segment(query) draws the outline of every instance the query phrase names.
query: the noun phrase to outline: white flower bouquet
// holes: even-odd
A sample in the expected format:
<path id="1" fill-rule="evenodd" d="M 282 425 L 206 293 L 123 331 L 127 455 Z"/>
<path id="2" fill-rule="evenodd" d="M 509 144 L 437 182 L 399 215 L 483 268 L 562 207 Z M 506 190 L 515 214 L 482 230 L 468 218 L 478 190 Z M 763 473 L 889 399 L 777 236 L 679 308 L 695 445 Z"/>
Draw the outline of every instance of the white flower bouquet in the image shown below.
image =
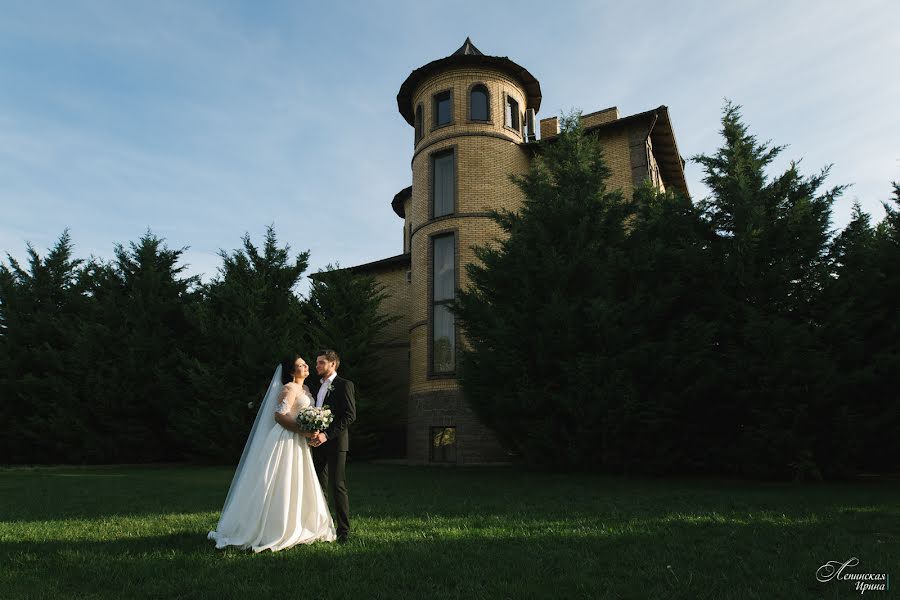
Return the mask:
<path id="1" fill-rule="evenodd" d="M 309 432 L 324 431 L 333 422 L 333 415 L 328 405 L 321 407 L 311 406 L 301 409 L 296 418 L 296 422 L 301 430 Z"/>

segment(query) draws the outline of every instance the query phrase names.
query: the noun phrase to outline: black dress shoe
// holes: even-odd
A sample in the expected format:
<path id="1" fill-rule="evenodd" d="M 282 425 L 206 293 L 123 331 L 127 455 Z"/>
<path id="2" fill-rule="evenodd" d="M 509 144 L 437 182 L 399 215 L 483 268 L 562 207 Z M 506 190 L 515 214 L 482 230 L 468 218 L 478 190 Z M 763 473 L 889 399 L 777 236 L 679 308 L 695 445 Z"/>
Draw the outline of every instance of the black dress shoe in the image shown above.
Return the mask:
<path id="1" fill-rule="evenodd" d="M 340 544 L 346 544 L 348 541 L 348 535 L 346 534 L 341 534 L 337 536 L 337 542 Z"/>

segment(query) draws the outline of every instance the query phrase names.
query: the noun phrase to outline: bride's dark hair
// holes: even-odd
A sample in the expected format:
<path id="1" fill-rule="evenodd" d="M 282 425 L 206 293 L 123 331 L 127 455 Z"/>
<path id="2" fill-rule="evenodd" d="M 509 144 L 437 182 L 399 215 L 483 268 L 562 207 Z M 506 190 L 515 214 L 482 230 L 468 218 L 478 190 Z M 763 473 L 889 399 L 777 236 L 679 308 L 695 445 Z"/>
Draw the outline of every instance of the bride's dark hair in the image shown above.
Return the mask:
<path id="1" fill-rule="evenodd" d="M 281 380 L 283 384 L 293 381 L 297 358 L 302 358 L 297 354 L 286 355 L 282 362 L 281 361 L 282 369 Z"/>

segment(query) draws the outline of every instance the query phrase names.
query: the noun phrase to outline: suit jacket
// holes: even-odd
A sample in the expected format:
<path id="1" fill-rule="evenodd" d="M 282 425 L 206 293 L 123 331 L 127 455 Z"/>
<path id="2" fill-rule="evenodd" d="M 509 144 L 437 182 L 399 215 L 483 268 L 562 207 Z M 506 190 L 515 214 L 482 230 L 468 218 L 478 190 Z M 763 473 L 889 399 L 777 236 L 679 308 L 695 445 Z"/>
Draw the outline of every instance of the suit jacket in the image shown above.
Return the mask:
<path id="1" fill-rule="evenodd" d="M 349 451 L 349 439 L 348 428 L 356 419 L 355 396 L 355 386 L 353 382 L 336 375 L 330 386 L 334 389 L 327 391 L 322 405 L 328 405 L 332 411 L 333 419 L 332 424 L 324 431 L 329 440 L 320 449 L 330 452 Z M 315 379 L 315 390 L 311 389 L 315 398 L 317 397 L 321 384 Z"/>

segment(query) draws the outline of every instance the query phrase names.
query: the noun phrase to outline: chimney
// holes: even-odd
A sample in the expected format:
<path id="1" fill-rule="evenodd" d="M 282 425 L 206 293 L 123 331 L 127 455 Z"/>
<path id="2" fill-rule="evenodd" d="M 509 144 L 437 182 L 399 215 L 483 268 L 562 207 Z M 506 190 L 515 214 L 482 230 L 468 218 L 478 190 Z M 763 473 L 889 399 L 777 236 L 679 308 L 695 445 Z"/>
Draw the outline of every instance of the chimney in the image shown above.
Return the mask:
<path id="1" fill-rule="evenodd" d="M 584 128 L 600 125 L 609 122 L 614 121 L 619 119 L 619 114 L 616 106 L 594 112 L 586 115 L 582 115 L 582 124 Z"/>
<path id="2" fill-rule="evenodd" d="M 552 117 L 540 120 L 540 138 L 543 139 L 553 137 L 559 134 L 559 126 L 558 117 Z"/>

